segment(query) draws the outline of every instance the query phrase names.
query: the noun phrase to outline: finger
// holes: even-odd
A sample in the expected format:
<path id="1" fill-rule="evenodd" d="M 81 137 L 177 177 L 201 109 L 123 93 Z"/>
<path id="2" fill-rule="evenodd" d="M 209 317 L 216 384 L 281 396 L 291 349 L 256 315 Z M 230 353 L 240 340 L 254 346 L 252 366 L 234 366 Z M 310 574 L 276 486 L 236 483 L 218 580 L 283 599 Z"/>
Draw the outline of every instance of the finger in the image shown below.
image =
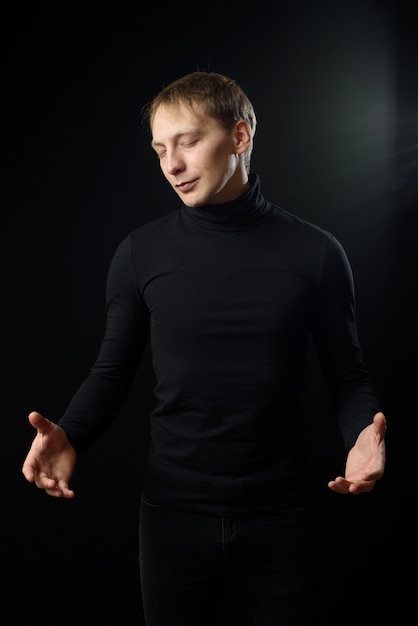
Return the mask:
<path id="1" fill-rule="evenodd" d="M 63 493 L 60 489 L 56 488 L 52 489 L 45 489 L 46 494 L 47 494 L 50 496 L 58 498 L 64 497 Z"/>
<path id="2" fill-rule="evenodd" d="M 69 488 L 67 483 L 63 484 L 60 481 L 59 486 L 64 498 L 70 499 L 74 497 L 75 495 L 75 491 Z"/>
<path id="3" fill-rule="evenodd" d="M 330 489 L 336 493 L 342 494 L 344 495 L 348 494 L 348 489 L 342 487 L 331 481 L 328 485 Z"/>
<path id="4" fill-rule="evenodd" d="M 49 495 L 54 497 L 58 497 L 67 499 L 71 499 L 75 496 L 75 492 L 67 487 L 56 486 L 58 487 L 56 487 L 52 489 L 45 489 L 45 492 Z"/>
<path id="5" fill-rule="evenodd" d="M 35 411 L 28 414 L 28 419 L 31 425 L 42 434 L 45 434 L 51 427 L 51 423 L 39 413 Z"/>
<path id="6" fill-rule="evenodd" d="M 28 482 L 33 483 L 35 480 L 35 471 L 34 467 L 30 464 L 26 462 L 25 462 L 22 467 L 22 471 L 23 475 Z"/>
<path id="7" fill-rule="evenodd" d="M 40 489 L 51 490 L 53 490 L 57 488 L 57 482 L 54 478 L 50 478 L 44 473 L 38 473 L 35 477 L 35 482 L 36 486 Z"/>
<path id="8" fill-rule="evenodd" d="M 372 491 L 375 485 L 376 481 L 372 480 L 368 480 L 370 481 L 361 481 L 353 483 L 351 483 L 349 489 L 349 493 L 354 494 L 352 495 L 363 493 L 368 493 Z"/>
<path id="9" fill-rule="evenodd" d="M 350 482 L 348 481 L 342 477 L 338 477 L 334 480 L 332 480 L 328 482 L 328 487 L 332 490 L 338 493 L 345 494 L 349 493 Z"/>
<path id="10" fill-rule="evenodd" d="M 381 412 L 377 412 L 379 413 L 376 413 L 373 419 L 374 424 L 383 432 L 385 432 L 387 428 L 387 423 L 385 415 Z"/>

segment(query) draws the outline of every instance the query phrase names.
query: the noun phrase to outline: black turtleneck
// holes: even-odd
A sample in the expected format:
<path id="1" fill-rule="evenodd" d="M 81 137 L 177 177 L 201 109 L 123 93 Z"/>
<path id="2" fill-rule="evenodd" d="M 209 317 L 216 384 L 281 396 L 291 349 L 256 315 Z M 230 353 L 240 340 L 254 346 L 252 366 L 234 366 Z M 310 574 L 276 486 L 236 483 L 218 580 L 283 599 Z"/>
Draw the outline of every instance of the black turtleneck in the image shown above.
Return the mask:
<path id="1" fill-rule="evenodd" d="M 342 245 L 329 233 L 271 204 L 261 194 L 259 177 L 252 176 L 250 189 L 231 203 L 193 208 L 184 206 L 133 231 L 119 246 L 110 265 L 107 287 L 106 330 L 96 362 L 59 422 L 78 451 L 83 449 L 103 431 L 119 411 L 130 388 L 148 337 L 150 341 L 155 378 L 156 405 L 150 416 L 151 445 L 143 489 L 149 500 L 169 506 L 222 514 L 249 513 L 285 506 L 304 497 L 306 482 L 306 450 L 300 402 L 304 388 L 305 362 L 309 335 L 314 340 L 346 446 L 350 448 L 361 429 L 368 425 L 379 406 L 364 365 L 356 328 L 352 274 Z"/>

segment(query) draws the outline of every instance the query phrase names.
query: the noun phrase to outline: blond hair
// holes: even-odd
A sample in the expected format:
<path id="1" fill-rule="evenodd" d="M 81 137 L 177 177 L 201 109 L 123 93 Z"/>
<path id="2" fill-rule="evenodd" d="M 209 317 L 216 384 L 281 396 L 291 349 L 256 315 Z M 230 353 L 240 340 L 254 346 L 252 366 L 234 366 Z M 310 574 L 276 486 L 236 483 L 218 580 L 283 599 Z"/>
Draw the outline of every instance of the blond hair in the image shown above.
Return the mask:
<path id="1" fill-rule="evenodd" d="M 236 81 L 222 74 L 214 72 L 195 71 L 179 78 L 166 86 L 143 108 L 143 117 L 151 130 L 154 117 L 157 110 L 161 105 L 170 106 L 184 105 L 192 109 L 198 106 L 206 114 L 218 120 L 218 122 L 228 130 L 231 130 L 238 121 L 245 120 L 250 125 L 252 140 L 256 129 L 256 115 L 251 101 Z M 252 143 L 245 155 L 245 163 L 247 172 L 249 172 L 252 147 Z"/>

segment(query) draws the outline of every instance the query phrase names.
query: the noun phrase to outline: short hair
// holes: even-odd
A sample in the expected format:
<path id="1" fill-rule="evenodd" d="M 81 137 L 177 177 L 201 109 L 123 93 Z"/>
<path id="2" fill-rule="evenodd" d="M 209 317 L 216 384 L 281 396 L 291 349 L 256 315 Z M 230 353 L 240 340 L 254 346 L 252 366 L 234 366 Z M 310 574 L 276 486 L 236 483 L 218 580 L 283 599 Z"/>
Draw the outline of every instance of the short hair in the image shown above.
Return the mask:
<path id="1" fill-rule="evenodd" d="M 239 120 L 245 120 L 249 124 L 251 131 L 251 140 L 254 136 L 256 128 L 256 116 L 252 103 L 237 81 L 222 74 L 216 72 L 194 71 L 175 80 L 164 87 L 160 91 L 143 109 L 143 117 L 151 129 L 155 114 L 160 105 L 171 106 L 182 104 L 192 109 L 198 106 L 208 115 L 214 118 L 229 131 Z M 252 149 L 252 143 L 245 156 L 248 171 Z"/>

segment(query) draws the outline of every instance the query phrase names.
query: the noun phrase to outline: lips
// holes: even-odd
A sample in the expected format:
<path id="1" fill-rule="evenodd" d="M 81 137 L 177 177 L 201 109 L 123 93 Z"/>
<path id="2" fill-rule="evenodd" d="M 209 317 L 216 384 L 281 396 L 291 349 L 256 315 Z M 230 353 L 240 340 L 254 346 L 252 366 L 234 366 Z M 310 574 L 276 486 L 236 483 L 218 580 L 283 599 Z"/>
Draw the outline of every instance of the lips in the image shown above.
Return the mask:
<path id="1" fill-rule="evenodd" d="M 180 183 L 176 185 L 176 188 L 183 193 L 187 192 L 195 185 L 196 181 L 197 180 L 192 180 L 194 181 L 191 181 Z"/>

